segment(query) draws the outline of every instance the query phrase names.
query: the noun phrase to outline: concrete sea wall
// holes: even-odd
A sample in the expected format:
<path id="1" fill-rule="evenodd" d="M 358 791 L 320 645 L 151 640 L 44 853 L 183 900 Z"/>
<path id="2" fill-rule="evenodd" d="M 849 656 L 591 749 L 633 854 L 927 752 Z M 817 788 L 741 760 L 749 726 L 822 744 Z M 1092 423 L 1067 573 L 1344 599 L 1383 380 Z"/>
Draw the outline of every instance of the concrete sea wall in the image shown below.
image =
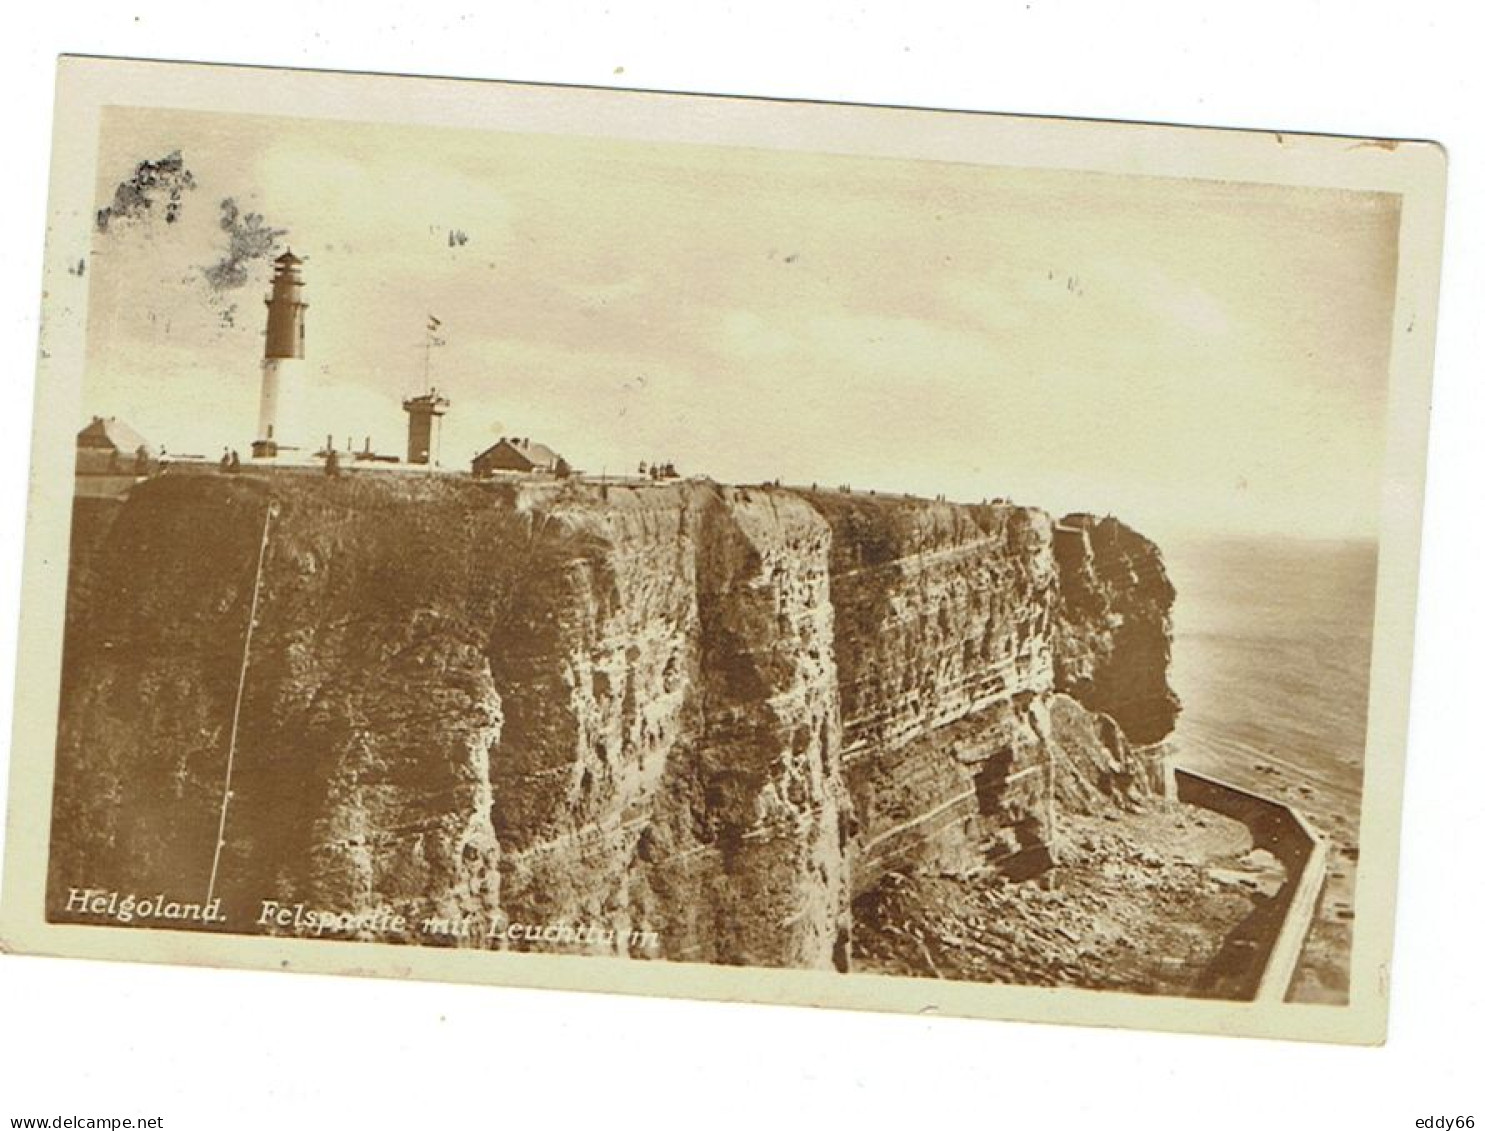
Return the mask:
<path id="1" fill-rule="evenodd" d="M 1284 865 L 1287 880 L 1267 904 L 1255 941 L 1260 949 L 1243 980 L 1250 992 L 1243 995 L 1259 1001 L 1283 1002 L 1293 981 L 1303 945 L 1324 888 L 1328 842 L 1303 816 L 1285 804 L 1223 781 L 1180 768 L 1172 769 L 1174 795 L 1177 799 L 1239 820 L 1250 829 L 1255 847 L 1268 851 Z"/>

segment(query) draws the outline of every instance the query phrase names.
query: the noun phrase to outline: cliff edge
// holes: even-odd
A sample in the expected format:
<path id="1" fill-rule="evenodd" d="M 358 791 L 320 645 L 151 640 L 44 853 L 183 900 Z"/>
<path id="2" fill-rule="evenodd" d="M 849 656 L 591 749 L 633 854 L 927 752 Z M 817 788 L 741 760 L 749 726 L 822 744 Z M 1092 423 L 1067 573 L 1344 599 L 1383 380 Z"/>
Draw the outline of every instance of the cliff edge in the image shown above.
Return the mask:
<path id="1" fill-rule="evenodd" d="M 1154 545 L 1115 520 L 884 496 L 689 482 L 642 486 L 488 483 L 453 477 L 280 475 L 158 475 L 105 515 L 78 510 L 70 584 L 49 887 L 50 917 L 65 921 L 72 888 L 119 889 L 201 899 L 215 867 L 228 931 L 257 931 L 262 900 L 355 912 L 383 908 L 446 929 L 406 941 L 519 947 L 467 924 L 592 924 L 587 950 L 680 960 L 849 969 L 855 932 L 885 877 L 908 873 L 1031 877 L 1053 865 L 1058 820 L 1138 809 L 1159 792 L 1158 751 L 1179 706 L 1167 683 L 1173 591 Z"/>

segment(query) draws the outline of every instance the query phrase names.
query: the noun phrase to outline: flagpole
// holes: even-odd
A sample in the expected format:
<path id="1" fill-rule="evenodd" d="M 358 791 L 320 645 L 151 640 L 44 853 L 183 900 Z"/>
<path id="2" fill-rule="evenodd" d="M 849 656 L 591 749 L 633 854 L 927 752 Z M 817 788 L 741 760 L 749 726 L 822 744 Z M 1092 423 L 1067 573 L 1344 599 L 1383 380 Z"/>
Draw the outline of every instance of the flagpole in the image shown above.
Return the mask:
<path id="1" fill-rule="evenodd" d="M 423 394 L 428 396 L 431 392 L 431 352 L 437 342 L 435 335 L 437 330 L 441 325 L 441 321 L 435 316 L 430 313 L 426 322 L 424 347 L 425 357 Z"/>

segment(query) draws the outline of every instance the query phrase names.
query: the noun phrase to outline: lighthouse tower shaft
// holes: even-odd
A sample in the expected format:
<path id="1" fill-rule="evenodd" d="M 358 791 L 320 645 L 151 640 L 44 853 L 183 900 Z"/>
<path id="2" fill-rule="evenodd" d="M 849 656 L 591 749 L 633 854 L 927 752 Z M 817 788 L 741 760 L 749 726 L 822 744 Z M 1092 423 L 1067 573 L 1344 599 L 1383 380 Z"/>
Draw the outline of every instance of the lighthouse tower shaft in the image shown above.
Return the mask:
<path id="1" fill-rule="evenodd" d="M 300 271 L 301 261 L 289 250 L 276 259 L 270 296 L 265 300 L 268 312 L 257 430 L 252 449 L 255 458 L 273 458 L 282 451 L 299 449 L 301 425 L 298 409 L 305 379 L 305 313 L 308 304 L 303 301 L 303 281 Z"/>
<path id="2" fill-rule="evenodd" d="M 446 412 L 450 403 L 447 397 L 433 389 L 421 395 L 403 400 L 403 408 L 409 418 L 407 460 L 408 464 L 437 465 L 439 456 L 441 419 Z"/>

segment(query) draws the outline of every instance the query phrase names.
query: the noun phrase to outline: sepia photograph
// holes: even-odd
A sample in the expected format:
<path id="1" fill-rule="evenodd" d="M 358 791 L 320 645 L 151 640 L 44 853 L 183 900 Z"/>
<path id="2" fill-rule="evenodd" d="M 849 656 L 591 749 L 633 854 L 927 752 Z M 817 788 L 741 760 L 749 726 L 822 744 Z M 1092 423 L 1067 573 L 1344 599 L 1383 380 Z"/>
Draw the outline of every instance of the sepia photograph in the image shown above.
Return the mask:
<path id="1" fill-rule="evenodd" d="M 62 61 L 28 550 L 50 564 L 27 575 L 13 796 L 36 802 L 8 843 L 4 931 L 16 949 L 515 983 L 1221 1031 L 1378 1041 L 1387 993 L 1371 973 L 1389 952 L 1444 162 L 1437 147 L 1416 143 L 389 77 L 70 59 Z"/>

